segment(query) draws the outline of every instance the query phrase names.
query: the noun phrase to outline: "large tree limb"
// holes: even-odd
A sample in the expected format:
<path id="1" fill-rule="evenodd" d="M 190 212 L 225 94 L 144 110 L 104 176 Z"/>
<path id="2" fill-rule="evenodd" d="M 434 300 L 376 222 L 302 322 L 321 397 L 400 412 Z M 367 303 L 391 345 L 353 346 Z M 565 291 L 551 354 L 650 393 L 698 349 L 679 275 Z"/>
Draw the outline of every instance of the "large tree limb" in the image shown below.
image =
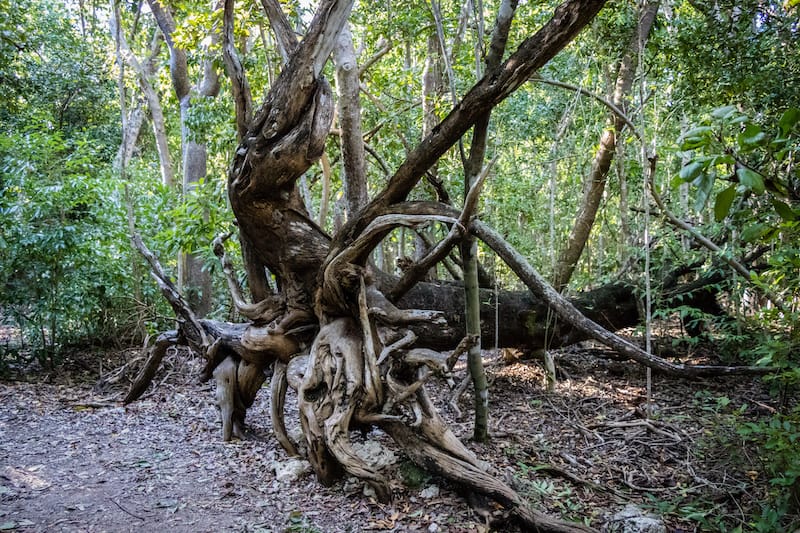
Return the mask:
<path id="1" fill-rule="evenodd" d="M 386 187 L 364 209 L 356 220 L 346 225 L 338 234 L 334 248 L 352 239 L 389 205 L 403 200 L 431 165 L 439 159 L 484 113 L 502 101 L 528 80 L 532 74 L 551 59 L 579 33 L 594 17 L 604 5 L 605 0 L 569 0 L 557 8 L 552 19 L 534 35 L 523 42 L 516 51 L 494 72 L 488 74 L 470 90 L 439 125 L 413 150 L 392 177 Z"/>
<path id="2" fill-rule="evenodd" d="M 723 366 L 675 364 L 647 353 L 628 341 L 603 328 L 585 316 L 541 277 L 525 258 L 512 247 L 495 231 L 480 221 L 474 221 L 471 226 L 471 231 L 495 251 L 533 293 L 544 299 L 553 311 L 562 319 L 568 322 L 591 338 L 648 367 L 659 370 L 670 375 L 690 377 L 715 376 L 725 374 L 766 374 L 776 371 L 771 367 L 729 367 Z"/>

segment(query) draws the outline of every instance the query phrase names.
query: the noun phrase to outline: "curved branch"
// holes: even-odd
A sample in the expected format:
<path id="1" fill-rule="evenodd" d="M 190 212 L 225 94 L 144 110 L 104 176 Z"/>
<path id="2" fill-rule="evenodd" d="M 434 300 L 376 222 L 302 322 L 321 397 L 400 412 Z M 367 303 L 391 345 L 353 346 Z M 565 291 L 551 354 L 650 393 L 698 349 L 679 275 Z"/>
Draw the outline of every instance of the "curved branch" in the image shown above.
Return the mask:
<path id="1" fill-rule="evenodd" d="M 414 263 L 406 270 L 401 278 L 397 283 L 387 294 L 387 299 L 394 302 L 398 300 L 436 264 L 445 259 L 455 245 L 461 240 L 463 233 L 460 226 L 466 226 L 476 209 L 481 189 L 491 169 L 499 157 L 496 155 L 483 169 L 466 195 L 465 203 L 459 218 L 459 226 L 452 226 L 447 236 L 433 247 L 422 259 Z"/>
<path id="2" fill-rule="evenodd" d="M 223 16 L 223 31 L 222 44 L 223 58 L 227 73 L 231 83 L 232 90 L 236 113 L 237 132 L 240 140 L 246 135 L 252 118 L 252 97 L 248 81 L 234 44 L 234 0 L 225 0 Z"/>
<path id="3" fill-rule="evenodd" d="M 234 306 L 239 313 L 249 320 L 253 321 L 270 322 L 275 319 L 280 312 L 280 302 L 277 296 L 270 296 L 259 302 L 254 304 L 247 303 L 244 298 L 239 284 L 233 272 L 233 266 L 224 249 L 224 241 L 231 237 L 229 232 L 227 235 L 220 235 L 215 238 L 213 242 L 213 251 L 220 261 L 229 289 Z"/>
<path id="4" fill-rule="evenodd" d="M 554 80 L 547 79 L 537 76 L 532 76 L 530 81 L 549 85 L 562 88 L 580 93 L 596 100 L 607 108 L 629 128 L 632 133 L 639 141 L 643 140 L 641 133 L 628 116 L 616 105 L 607 99 L 597 94 L 578 86 Z"/>
<path id="5" fill-rule="evenodd" d="M 462 233 L 466 232 L 465 226 L 456 219 L 448 216 L 425 214 L 409 214 L 389 213 L 378 217 L 370 223 L 359 238 L 337 256 L 331 263 L 354 262 L 370 253 L 386 232 L 401 226 L 413 228 L 432 222 L 438 222 L 455 225 Z"/>

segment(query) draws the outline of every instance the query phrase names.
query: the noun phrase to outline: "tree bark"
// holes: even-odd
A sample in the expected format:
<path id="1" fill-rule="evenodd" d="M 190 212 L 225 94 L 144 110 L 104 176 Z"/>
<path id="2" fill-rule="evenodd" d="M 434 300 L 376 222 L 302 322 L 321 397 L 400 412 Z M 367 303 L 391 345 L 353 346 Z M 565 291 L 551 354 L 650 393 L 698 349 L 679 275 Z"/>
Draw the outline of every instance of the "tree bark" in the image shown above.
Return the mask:
<path id="1" fill-rule="evenodd" d="M 344 194 L 346 205 L 346 219 L 352 218 L 368 201 L 364 145 L 361 122 L 361 115 L 359 73 L 352 37 L 349 27 L 345 25 L 333 50 L 333 56 L 336 67 L 336 76 L 338 117 L 341 128 L 341 145 L 344 174 Z"/>
<path id="2" fill-rule="evenodd" d="M 569 236 L 567 245 L 561 252 L 557 261 L 553 284 L 558 291 L 562 291 L 568 284 L 589 238 L 604 192 L 608 174 L 617 146 L 617 139 L 626 124 L 618 114 L 611 114 L 608 119 L 610 125 L 602 134 L 598 151 L 595 155 L 590 172 L 585 181 L 583 196 L 577 217 Z M 660 1 L 648 1 L 641 6 L 638 16 L 638 23 L 624 55 L 619 64 L 617 77 L 611 101 L 616 108 L 621 108 L 631 89 L 640 51 L 644 48 L 657 13 Z"/>
<path id="3" fill-rule="evenodd" d="M 122 168 L 127 168 L 133 155 L 141 130 L 145 117 L 145 113 L 143 107 L 143 102 L 138 98 L 134 106 L 127 115 L 124 125 L 123 141 L 120 145 L 115 160 L 115 167 Z"/>
<path id="4" fill-rule="evenodd" d="M 166 123 L 158 94 L 152 84 L 151 79 L 155 73 L 154 60 L 158 53 L 158 47 L 154 45 L 148 60 L 144 63 L 140 62 L 130 48 L 121 27 L 121 22 L 117 5 L 112 1 L 112 16 L 110 20 L 112 27 L 112 32 L 118 40 L 121 53 L 125 62 L 129 64 L 137 74 L 140 86 L 147 102 L 150 111 L 163 184 L 167 186 L 172 186 L 174 182 L 174 171 L 170 156 L 167 138 Z"/>

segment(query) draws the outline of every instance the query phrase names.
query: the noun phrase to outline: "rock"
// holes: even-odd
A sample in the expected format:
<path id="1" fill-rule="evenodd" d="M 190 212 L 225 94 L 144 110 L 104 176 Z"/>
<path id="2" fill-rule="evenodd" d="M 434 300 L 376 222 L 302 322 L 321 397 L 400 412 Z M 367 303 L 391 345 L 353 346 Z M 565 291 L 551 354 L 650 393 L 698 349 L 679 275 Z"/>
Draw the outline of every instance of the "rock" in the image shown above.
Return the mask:
<path id="1" fill-rule="evenodd" d="M 363 495 L 367 498 L 372 499 L 377 499 L 377 494 L 375 490 L 370 484 L 366 483 L 364 483 L 362 491 Z"/>
<path id="2" fill-rule="evenodd" d="M 618 512 L 611 517 L 601 529 L 602 533 L 667 533 L 666 526 L 660 518 L 654 515 L 647 514 L 637 506 L 629 503 L 623 510 Z"/>
<path id="3" fill-rule="evenodd" d="M 427 531 L 430 533 L 436 533 L 439 531 L 439 527 L 437 523 L 433 522 L 428 526 Z"/>
<path id="4" fill-rule="evenodd" d="M 398 460 L 393 451 L 385 447 L 378 442 L 370 440 L 363 443 L 353 442 L 352 446 L 355 452 L 361 460 L 377 469 L 390 465 L 395 464 Z"/>
<path id="5" fill-rule="evenodd" d="M 420 491 L 420 496 L 425 499 L 429 499 L 434 498 L 439 496 L 439 487 L 436 485 L 431 485 Z"/>
<path id="6" fill-rule="evenodd" d="M 284 482 L 291 482 L 296 480 L 311 471 L 311 466 L 308 461 L 297 459 L 289 459 L 285 461 L 273 461 L 270 466 L 275 472 L 275 477 L 277 481 Z"/>

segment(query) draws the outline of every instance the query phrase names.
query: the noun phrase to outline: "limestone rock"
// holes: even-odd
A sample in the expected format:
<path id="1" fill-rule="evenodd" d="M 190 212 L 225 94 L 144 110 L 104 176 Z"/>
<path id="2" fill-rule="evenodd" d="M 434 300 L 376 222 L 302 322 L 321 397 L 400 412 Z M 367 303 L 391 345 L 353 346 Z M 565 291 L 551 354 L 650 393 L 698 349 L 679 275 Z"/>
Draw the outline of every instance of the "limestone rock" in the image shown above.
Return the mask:
<path id="1" fill-rule="evenodd" d="M 271 466 L 275 472 L 275 479 L 281 482 L 293 482 L 312 470 L 309 462 L 305 460 L 291 458 L 285 461 L 274 461 Z"/>
<path id="2" fill-rule="evenodd" d="M 667 533 L 666 526 L 660 518 L 654 515 L 647 514 L 637 506 L 629 503 L 625 508 L 612 516 L 600 530 L 604 533 Z"/>

